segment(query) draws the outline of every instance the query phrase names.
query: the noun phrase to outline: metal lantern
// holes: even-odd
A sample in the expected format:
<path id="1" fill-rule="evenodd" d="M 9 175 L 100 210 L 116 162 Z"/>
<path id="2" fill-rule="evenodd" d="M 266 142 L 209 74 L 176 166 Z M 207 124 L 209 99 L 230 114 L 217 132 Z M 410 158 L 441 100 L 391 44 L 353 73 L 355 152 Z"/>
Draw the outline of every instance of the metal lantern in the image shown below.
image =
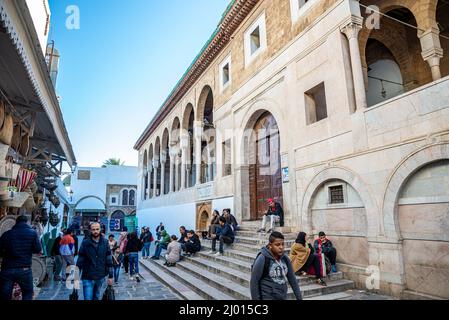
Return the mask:
<path id="1" fill-rule="evenodd" d="M 49 220 L 49 217 L 47 213 L 47 209 L 46 208 L 42 208 L 41 210 L 40 219 L 41 222 L 44 227 L 46 226 Z"/>
<path id="2" fill-rule="evenodd" d="M 53 212 L 54 211 L 50 211 L 49 218 L 50 225 L 53 227 L 55 227 L 59 224 L 60 220 L 60 218 L 58 214 Z"/>

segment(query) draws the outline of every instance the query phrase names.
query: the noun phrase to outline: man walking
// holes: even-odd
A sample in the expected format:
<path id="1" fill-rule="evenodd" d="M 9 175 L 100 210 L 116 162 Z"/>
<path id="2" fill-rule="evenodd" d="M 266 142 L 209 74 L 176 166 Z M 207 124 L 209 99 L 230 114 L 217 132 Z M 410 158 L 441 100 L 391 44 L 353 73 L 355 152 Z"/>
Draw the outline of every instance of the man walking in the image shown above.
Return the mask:
<path id="1" fill-rule="evenodd" d="M 62 279 L 64 282 L 67 278 L 67 275 L 71 272 L 67 272 L 67 267 L 69 267 L 75 264 L 74 260 L 75 250 L 75 241 L 73 238 L 71 234 L 71 230 L 66 230 L 60 242 L 60 254 L 62 258 Z"/>
<path id="2" fill-rule="evenodd" d="M 113 286 L 113 267 L 111 250 L 109 248 L 109 244 L 107 239 L 101 235 L 101 228 L 99 223 L 92 223 L 90 226 L 90 236 L 82 242 L 79 254 L 77 265 L 81 273 L 81 278 L 83 286 L 84 296 L 84 300 L 101 300 L 101 289 L 104 283 L 106 275 L 108 278 L 108 285 Z"/>
<path id="3" fill-rule="evenodd" d="M 0 239 L 0 257 L 3 258 L 1 267 L 0 278 L 0 300 L 11 300 L 13 291 L 14 283 L 16 283 L 20 286 L 22 293 L 22 300 L 32 300 L 33 294 L 32 259 L 32 255 L 41 253 L 42 247 L 37 232 L 28 225 L 28 218 L 25 216 L 20 216 L 16 219 L 16 223 L 12 230 L 5 232 Z"/>
<path id="4" fill-rule="evenodd" d="M 55 240 L 52 247 L 51 251 L 51 255 L 54 259 L 54 279 L 55 281 L 59 281 L 61 280 L 61 276 L 60 276 L 62 268 L 62 258 L 60 252 L 60 242 L 65 231 L 65 229 L 61 229 L 61 232 Z"/>
<path id="5" fill-rule="evenodd" d="M 275 223 L 279 222 L 281 227 L 285 226 L 284 225 L 284 215 L 282 207 L 279 203 L 270 198 L 267 201 L 269 207 L 267 212 L 263 218 L 261 230 L 260 228 L 258 232 L 265 232 L 266 228 L 266 224 L 269 220 L 270 222 L 270 228 L 267 233 L 271 233 L 273 231 Z"/>
<path id="6" fill-rule="evenodd" d="M 302 300 L 301 292 L 289 257 L 284 252 L 284 244 L 285 246 L 284 236 L 278 232 L 273 232 L 269 238 L 269 244 L 265 247 L 263 247 L 257 256 L 252 268 L 250 284 L 250 288 L 252 300 L 287 300 L 288 284 L 292 287 L 296 300 Z"/>

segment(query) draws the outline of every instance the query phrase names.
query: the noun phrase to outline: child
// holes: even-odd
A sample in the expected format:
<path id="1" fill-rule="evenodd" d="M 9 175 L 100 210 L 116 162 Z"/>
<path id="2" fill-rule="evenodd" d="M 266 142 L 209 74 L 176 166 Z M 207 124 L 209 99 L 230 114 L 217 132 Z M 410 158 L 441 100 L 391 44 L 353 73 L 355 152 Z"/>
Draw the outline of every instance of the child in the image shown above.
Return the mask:
<path id="1" fill-rule="evenodd" d="M 278 232 L 273 232 L 270 236 L 269 243 L 266 247 L 262 248 L 257 257 L 252 268 L 251 280 L 250 282 L 251 296 L 253 300 L 287 300 L 288 282 L 292 288 L 297 300 L 302 300 L 301 292 L 289 258 L 284 253 L 284 236 Z"/>
<path id="2" fill-rule="evenodd" d="M 115 246 L 112 251 L 112 259 L 113 263 L 114 275 L 115 284 L 119 283 L 118 282 L 123 255 L 120 251 L 118 247 L 119 246 Z"/>
<path id="3" fill-rule="evenodd" d="M 171 241 L 167 248 L 166 261 L 165 265 L 169 267 L 173 267 L 177 265 L 176 264 L 180 259 L 181 247 L 181 243 L 178 242 L 178 239 L 176 235 L 172 235 L 171 237 Z"/>

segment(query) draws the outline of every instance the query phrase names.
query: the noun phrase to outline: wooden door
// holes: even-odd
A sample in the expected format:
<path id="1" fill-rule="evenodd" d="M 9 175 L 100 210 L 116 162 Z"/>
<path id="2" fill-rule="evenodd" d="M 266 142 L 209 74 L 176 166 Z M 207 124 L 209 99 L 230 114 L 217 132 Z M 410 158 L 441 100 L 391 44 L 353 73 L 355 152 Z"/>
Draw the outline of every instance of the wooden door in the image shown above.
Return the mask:
<path id="1" fill-rule="evenodd" d="M 282 205 L 283 200 L 282 187 L 282 181 L 280 155 L 280 142 L 277 124 L 273 116 L 269 113 L 265 113 L 258 120 L 254 128 L 254 132 L 255 138 L 252 143 L 256 145 L 249 148 L 251 162 L 249 170 L 250 192 L 251 220 L 260 220 L 266 212 L 268 207 L 266 199 L 273 198 Z"/>

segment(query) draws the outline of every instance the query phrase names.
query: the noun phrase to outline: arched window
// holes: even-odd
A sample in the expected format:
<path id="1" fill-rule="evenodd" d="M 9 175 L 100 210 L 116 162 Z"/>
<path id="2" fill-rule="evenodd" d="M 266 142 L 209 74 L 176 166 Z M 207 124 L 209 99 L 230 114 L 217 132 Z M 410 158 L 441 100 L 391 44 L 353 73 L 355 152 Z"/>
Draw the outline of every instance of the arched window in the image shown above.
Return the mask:
<path id="1" fill-rule="evenodd" d="M 134 206 L 135 204 L 135 190 L 130 190 L 129 195 L 129 204 L 130 206 Z"/>
<path id="2" fill-rule="evenodd" d="M 122 205 L 126 206 L 127 204 L 128 206 L 128 190 L 123 190 L 122 195 Z"/>

